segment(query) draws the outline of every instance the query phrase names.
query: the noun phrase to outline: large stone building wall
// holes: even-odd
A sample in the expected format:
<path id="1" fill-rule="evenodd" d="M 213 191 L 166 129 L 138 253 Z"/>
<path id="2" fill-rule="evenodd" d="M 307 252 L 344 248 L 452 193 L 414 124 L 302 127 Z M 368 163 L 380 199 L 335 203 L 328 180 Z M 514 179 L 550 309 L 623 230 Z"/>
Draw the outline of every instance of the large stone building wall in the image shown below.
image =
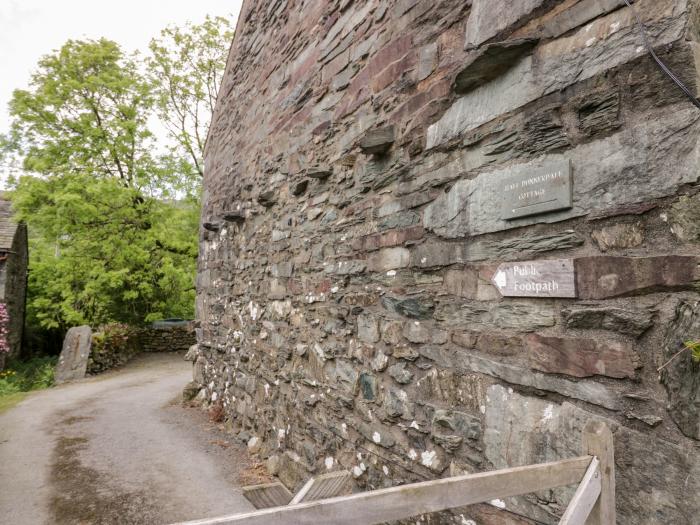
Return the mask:
<path id="1" fill-rule="evenodd" d="M 21 354 L 24 328 L 28 264 L 28 236 L 26 223 L 18 223 L 13 220 L 10 202 L 0 196 L 0 306 L 6 310 L 7 322 L 4 328 L 6 332 L 5 337 L 9 350 L 7 354 L 0 351 L 0 371 L 3 367 L 7 355 L 15 357 Z"/>
<path id="2" fill-rule="evenodd" d="M 359 487 L 376 488 L 407 481 L 544 461 L 579 454 L 581 428 L 591 417 L 607 421 L 615 431 L 619 524 L 692 524 L 700 511 L 700 369 L 687 351 L 675 356 L 686 339 L 700 338 L 700 195 L 700 113 L 659 69 L 647 53 L 632 13 L 621 0 L 408 0 L 390 1 L 244 1 L 208 142 L 197 298 L 199 355 L 196 370 L 211 402 L 222 403 L 236 430 L 262 441 L 261 455 L 289 486 L 314 473 L 341 467 L 352 469 Z M 697 5 L 689 0 L 639 0 L 635 1 L 657 53 L 695 93 L 698 84 Z M 493 503 L 511 514 L 487 505 L 463 510 L 458 520 L 491 523 L 555 522 L 572 492 L 566 489 Z M 535 260 L 554 272 L 550 280 L 526 275 L 532 265 L 520 265 L 520 278 L 542 281 L 514 289 L 537 297 L 502 297 L 494 282 L 513 287 L 514 273 L 498 274 L 499 264 Z M 554 184 L 539 184 L 537 177 L 555 173 L 562 185 L 548 202 Z M 512 192 L 523 179 L 534 183 L 533 194 Z M 512 207 L 517 201 L 548 201 L 532 208 Z"/>

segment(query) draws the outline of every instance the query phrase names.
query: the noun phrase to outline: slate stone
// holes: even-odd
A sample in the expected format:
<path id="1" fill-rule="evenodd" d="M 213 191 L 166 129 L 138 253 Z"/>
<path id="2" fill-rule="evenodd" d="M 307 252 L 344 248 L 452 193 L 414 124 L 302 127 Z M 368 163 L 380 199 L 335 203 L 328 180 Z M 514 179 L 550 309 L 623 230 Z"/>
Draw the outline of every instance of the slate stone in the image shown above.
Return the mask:
<path id="1" fill-rule="evenodd" d="M 449 410 L 439 409 L 435 411 L 432 421 L 432 433 L 436 434 L 453 433 L 465 439 L 473 441 L 480 440 L 482 433 L 482 426 L 481 421 L 478 417 L 462 412 L 454 410 Z"/>
<path id="2" fill-rule="evenodd" d="M 277 476 L 282 483 L 292 492 L 296 492 L 307 480 L 313 470 L 312 466 L 305 462 L 299 455 L 292 451 L 287 450 L 280 456 L 277 468 L 278 471 Z"/>
<path id="3" fill-rule="evenodd" d="M 359 382 L 360 390 L 365 400 L 373 401 L 377 398 L 378 392 L 378 386 L 376 377 L 372 374 L 366 372 L 362 372 L 359 377 Z"/>
<path id="4" fill-rule="evenodd" d="M 564 10 L 555 10 L 551 17 L 548 13 L 543 17 L 534 21 L 536 25 L 535 33 L 544 38 L 552 38 L 560 36 L 567 32 L 617 8 L 625 6 L 624 0 L 577 0 L 572 6 L 571 4 Z M 526 28 L 525 33 L 529 33 Z"/>
<path id="5" fill-rule="evenodd" d="M 292 185 L 291 190 L 292 195 L 297 196 L 301 195 L 307 190 L 308 186 L 308 179 L 304 179 L 296 182 Z"/>
<path id="6" fill-rule="evenodd" d="M 88 326 L 71 327 L 67 332 L 63 343 L 62 350 L 55 368 L 54 377 L 55 384 L 59 384 L 71 381 L 81 379 L 85 377 L 92 340 L 92 329 Z"/>
<path id="7" fill-rule="evenodd" d="M 516 365 L 495 361 L 462 351 L 456 351 L 435 346 L 425 345 L 418 348 L 420 354 L 440 366 L 464 371 L 484 374 L 507 382 L 516 385 L 520 385 L 557 393 L 569 397 L 581 400 L 613 410 L 620 410 L 621 404 L 618 395 L 602 384 L 589 380 L 574 381 L 537 372 L 533 372 Z"/>
<path id="8" fill-rule="evenodd" d="M 429 343 L 432 339 L 432 330 L 424 324 L 417 321 L 405 323 L 403 333 L 404 337 L 409 341 L 413 343 Z"/>
<path id="9" fill-rule="evenodd" d="M 403 299 L 384 295 L 381 299 L 383 307 L 392 313 L 414 319 L 428 319 L 432 316 L 435 306 L 432 300 L 426 299 L 409 298 Z"/>
<path id="10" fill-rule="evenodd" d="M 489 387 L 486 407 L 484 437 L 486 457 L 495 468 L 504 468 L 574 457 L 581 453 L 581 432 L 589 420 L 602 420 L 613 430 L 616 465 L 616 492 L 617 524 L 630 525 L 662 523 L 690 523 L 688 517 L 696 514 L 700 509 L 697 498 L 687 498 L 688 490 L 695 494 L 700 488 L 700 460 L 692 447 L 683 447 L 655 437 L 620 426 L 614 421 L 584 410 L 567 402 L 561 404 L 516 393 L 499 385 Z M 557 523 L 560 514 L 573 493 L 573 488 L 561 488 L 538 495 L 538 499 L 526 498 L 506 498 L 506 508 L 544 523 Z M 663 484 L 650 486 L 650 472 L 664 480 Z"/>
<path id="11" fill-rule="evenodd" d="M 387 369 L 388 373 L 397 383 L 402 384 L 406 384 L 410 383 L 413 378 L 413 373 L 407 369 L 406 364 L 407 363 L 401 362 L 391 366 Z"/>
<path id="12" fill-rule="evenodd" d="M 647 309 L 630 310 L 621 308 L 601 305 L 576 305 L 562 310 L 562 316 L 567 328 L 580 329 L 602 329 L 630 336 L 637 337 L 641 335 L 653 325 L 654 311 Z"/>
<path id="13" fill-rule="evenodd" d="M 694 361 L 689 350 L 684 351 L 680 356 L 676 355 L 684 348 L 684 341 L 698 341 L 700 332 L 700 305 L 696 302 L 689 302 L 683 301 L 677 306 L 674 318 L 667 328 L 663 344 L 663 359 L 665 363 L 676 357 L 663 368 L 661 375 L 661 381 L 666 388 L 669 398 L 668 408 L 670 415 L 683 434 L 696 440 L 700 440 L 700 363 Z"/>
<path id="14" fill-rule="evenodd" d="M 644 233 L 639 223 L 631 224 L 618 224 L 604 227 L 591 233 L 591 236 L 603 253 L 611 249 L 622 249 L 638 247 L 644 242 Z"/>
<path id="15" fill-rule="evenodd" d="M 410 253 L 408 249 L 401 247 L 391 247 L 387 248 L 384 248 L 372 254 L 367 261 L 367 267 L 369 271 L 380 272 L 408 267 L 410 263 Z"/>
<path id="16" fill-rule="evenodd" d="M 328 178 L 332 173 L 332 169 L 322 166 L 315 166 L 309 167 L 306 171 L 306 175 L 311 178 L 324 180 Z"/>
<path id="17" fill-rule="evenodd" d="M 269 190 L 261 193 L 258 197 L 258 202 L 265 207 L 270 207 L 274 205 L 277 201 L 277 192 L 274 190 Z"/>
<path id="18" fill-rule="evenodd" d="M 392 356 L 396 359 L 402 359 L 407 361 L 412 362 L 416 361 L 420 355 L 416 350 L 409 346 L 402 345 L 393 349 Z"/>
<path id="19" fill-rule="evenodd" d="M 671 226 L 671 231 L 675 237 L 682 241 L 697 243 L 700 242 L 700 195 L 682 196 L 670 207 L 668 215 Z"/>
<path id="20" fill-rule="evenodd" d="M 239 210 L 233 210 L 225 212 L 222 217 L 224 221 L 231 222 L 240 223 L 245 221 L 246 217 L 245 210 Z"/>
<path id="21" fill-rule="evenodd" d="M 578 122 L 579 128 L 584 135 L 591 136 L 601 133 L 612 131 L 620 127 L 621 123 L 619 116 L 620 110 L 620 96 L 618 90 L 613 90 L 586 95 L 582 102 L 578 110 Z"/>
<path id="22" fill-rule="evenodd" d="M 379 341 L 380 337 L 379 330 L 379 326 L 377 318 L 369 314 L 362 314 L 357 317 L 357 328 L 358 338 L 363 341 L 369 343 L 375 343 Z"/>
<path id="23" fill-rule="evenodd" d="M 388 387 L 386 391 L 383 402 L 383 408 L 387 416 L 391 418 L 398 418 L 409 419 L 413 417 L 408 401 L 408 397 L 405 391 L 391 387 Z"/>
<path id="24" fill-rule="evenodd" d="M 438 266 L 445 266 L 459 263 L 474 262 L 490 260 L 497 261 L 520 260 L 542 253 L 573 248 L 583 245 L 585 241 L 571 229 L 566 231 L 537 235 L 529 234 L 507 239 L 490 241 L 483 240 L 466 243 L 454 243 L 430 241 L 424 243 L 411 249 L 411 266 L 427 268 Z"/>
<path id="25" fill-rule="evenodd" d="M 206 230 L 213 232 L 216 232 L 220 230 L 221 226 L 222 225 L 218 222 L 202 222 L 202 227 Z"/>
<path id="26" fill-rule="evenodd" d="M 552 326 L 556 323 L 554 310 L 552 304 L 546 303 L 541 300 L 535 300 L 531 302 L 512 301 L 496 303 L 488 302 L 467 302 L 460 304 L 446 304 L 439 307 L 435 314 L 435 318 L 455 328 L 462 328 L 466 325 L 481 325 L 528 332 Z"/>
<path id="27" fill-rule="evenodd" d="M 620 18 L 614 30 L 604 16 L 581 28 L 568 38 L 541 44 L 531 56 L 526 56 L 515 66 L 494 80 L 471 91 L 457 100 L 438 121 L 428 128 L 426 149 L 430 149 L 447 143 L 464 133 L 550 93 L 559 91 L 574 83 L 585 80 L 636 58 L 639 43 L 637 31 L 629 27 L 634 23 L 633 18 Z M 524 0 L 515 5 L 509 0 L 496 0 L 497 7 L 492 0 L 480 0 L 474 6 L 467 25 L 467 44 L 479 44 L 488 38 L 496 35 L 498 31 L 484 31 L 490 24 L 482 25 L 481 19 L 488 19 L 499 28 L 503 28 L 519 18 L 516 14 L 523 8 L 527 13 L 534 4 L 540 5 L 544 0 Z M 645 21 L 648 28 L 655 27 L 655 47 L 684 39 L 683 15 L 669 4 L 665 5 L 651 14 L 656 19 Z M 491 17 L 492 12 L 508 13 L 505 17 Z M 472 35 L 477 26 L 480 33 Z M 614 33 L 617 38 L 605 38 Z M 598 35 L 593 41 L 590 35 Z"/>
<path id="28" fill-rule="evenodd" d="M 382 155 L 388 152 L 395 140 L 395 130 L 393 125 L 382 127 L 367 131 L 360 141 L 359 146 L 364 154 Z"/>
<path id="29" fill-rule="evenodd" d="M 616 378 L 634 378 L 635 370 L 641 366 L 637 355 L 629 346 L 618 342 L 607 342 L 591 339 L 554 337 L 531 334 L 525 338 L 530 365 L 535 369 L 550 373 L 559 373 L 577 377 L 589 377 L 595 375 L 601 375 Z"/>
<path id="30" fill-rule="evenodd" d="M 636 258 L 607 256 L 593 257 L 583 257 L 575 259 L 577 287 L 581 299 L 601 299 L 693 288 L 700 281 L 699 258 L 691 256 L 669 256 L 643 257 Z"/>
<path id="31" fill-rule="evenodd" d="M 452 336 L 451 341 L 457 345 L 462 347 L 496 355 L 511 356 L 522 354 L 525 345 L 522 337 L 516 336 L 510 336 L 474 331 L 468 332 L 455 332 Z"/>
<path id="32" fill-rule="evenodd" d="M 423 226 L 441 237 L 450 238 L 467 237 L 540 223 L 550 223 L 613 209 L 626 205 L 663 197 L 674 194 L 682 185 L 696 183 L 700 175 L 694 168 L 694 154 L 683 145 L 695 141 L 700 131 L 700 115 L 680 109 L 672 118 L 664 117 L 652 120 L 642 120 L 607 138 L 604 142 L 596 141 L 583 144 L 567 151 L 566 155 L 552 154 L 524 164 L 515 164 L 481 174 L 472 179 L 458 180 L 447 193 L 440 196 L 424 210 Z M 571 159 L 573 174 L 573 205 L 571 209 L 509 220 L 501 219 L 502 195 L 504 182 L 525 168 L 536 169 L 551 163 L 565 161 Z M 594 158 L 606 158 L 606 163 L 590 162 Z M 667 173 L 663 178 L 655 175 L 660 172 Z"/>
<path id="33" fill-rule="evenodd" d="M 465 48 L 477 46 L 501 33 L 514 24 L 531 13 L 542 5 L 546 0 L 520 0 L 515 3 L 509 0 L 473 0 L 470 15 L 467 22 Z M 493 15 L 498 12 L 498 16 Z"/>
<path id="34" fill-rule="evenodd" d="M 468 58 L 464 67 L 457 75 L 455 80 L 454 89 L 458 94 L 464 94 L 496 78 L 504 73 L 526 54 L 530 53 L 538 43 L 538 39 L 527 38 L 525 39 L 517 39 L 489 44 L 472 53 Z"/>

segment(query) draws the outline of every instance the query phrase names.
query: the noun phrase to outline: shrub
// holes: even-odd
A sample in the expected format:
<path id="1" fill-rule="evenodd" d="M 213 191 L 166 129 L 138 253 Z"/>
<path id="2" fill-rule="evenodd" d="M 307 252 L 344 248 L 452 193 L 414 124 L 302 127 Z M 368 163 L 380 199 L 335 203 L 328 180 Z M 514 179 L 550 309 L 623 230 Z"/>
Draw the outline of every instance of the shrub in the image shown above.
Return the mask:
<path id="1" fill-rule="evenodd" d="M 47 388 L 53 385 L 54 379 L 54 369 L 57 359 L 54 355 L 50 357 L 36 357 L 27 361 L 11 360 L 5 370 L 0 373 L 0 396 L 5 396 L 21 392 L 25 392 Z"/>
<path id="2" fill-rule="evenodd" d="M 96 374 L 124 364 L 130 360 L 138 351 L 134 329 L 125 324 L 112 323 L 101 327 L 99 331 L 93 334 L 92 345 L 87 367 L 87 373 L 92 374 Z"/>

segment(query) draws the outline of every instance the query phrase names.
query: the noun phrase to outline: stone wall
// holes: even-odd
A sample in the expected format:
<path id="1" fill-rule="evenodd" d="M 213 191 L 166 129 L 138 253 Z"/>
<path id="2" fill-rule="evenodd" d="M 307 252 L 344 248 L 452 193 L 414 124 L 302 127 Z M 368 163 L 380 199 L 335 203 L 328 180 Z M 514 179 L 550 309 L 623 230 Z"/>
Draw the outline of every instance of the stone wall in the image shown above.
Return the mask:
<path id="1" fill-rule="evenodd" d="M 5 306 L 9 319 L 7 329 L 7 340 L 10 350 L 9 355 L 15 357 L 19 356 L 22 350 L 22 344 L 24 329 L 28 263 L 28 240 L 26 223 L 10 224 L 9 220 L 2 217 L 2 212 L 0 211 L 0 230 L 1 231 L 6 229 L 12 232 L 11 245 L 7 248 L 0 247 L 0 300 Z M 0 371 L 3 367 L 4 356 L 0 356 Z"/>
<path id="2" fill-rule="evenodd" d="M 146 352 L 186 352 L 192 345 L 196 343 L 196 338 L 193 323 L 189 321 L 175 323 L 161 322 L 154 323 L 147 327 L 139 329 L 134 337 L 139 350 Z"/>
<path id="3" fill-rule="evenodd" d="M 262 456 L 286 484 L 297 487 L 310 474 L 341 467 L 352 470 L 360 488 L 378 488 L 407 481 L 544 461 L 579 454 L 581 427 L 591 418 L 606 420 L 615 431 L 619 524 L 691 524 L 700 509 L 700 368 L 685 351 L 659 372 L 689 338 L 700 338 L 700 195 L 700 114 L 648 56 L 631 11 L 619 0 L 465 0 L 331 1 L 276 0 L 244 3 L 208 141 L 197 292 L 198 342 L 197 376 L 209 400 L 222 404 L 236 431 L 260 438 Z M 658 54 L 695 93 L 698 79 L 697 4 L 689 0 L 636 0 L 636 5 Z M 457 522 L 504 523 L 556 522 L 572 491 L 560 490 L 464 509 Z"/>

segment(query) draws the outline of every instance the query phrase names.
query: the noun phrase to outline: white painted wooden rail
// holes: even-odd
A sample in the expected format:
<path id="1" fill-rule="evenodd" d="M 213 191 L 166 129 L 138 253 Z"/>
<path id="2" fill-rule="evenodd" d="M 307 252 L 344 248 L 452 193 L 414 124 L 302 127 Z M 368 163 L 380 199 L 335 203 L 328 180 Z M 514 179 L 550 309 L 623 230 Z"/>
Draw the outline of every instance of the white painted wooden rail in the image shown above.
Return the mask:
<path id="1" fill-rule="evenodd" d="M 559 525 L 615 525 L 614 459 L 611 432 L 604 423 L 588 422 L 583 433 L 583 456 L 559 461 L 434 480 L 308 502 L 295 503 L 241 514 L 192 521 L 180 525 L 266 525 L 270 524 L 291 525 L 316 525 L 320 524 L 351 525 L 381 523 L 444 510 L 570 485 L 578 484 L 578 488 Z M 313 480 L 306 485 L 313 485 Z"/>

